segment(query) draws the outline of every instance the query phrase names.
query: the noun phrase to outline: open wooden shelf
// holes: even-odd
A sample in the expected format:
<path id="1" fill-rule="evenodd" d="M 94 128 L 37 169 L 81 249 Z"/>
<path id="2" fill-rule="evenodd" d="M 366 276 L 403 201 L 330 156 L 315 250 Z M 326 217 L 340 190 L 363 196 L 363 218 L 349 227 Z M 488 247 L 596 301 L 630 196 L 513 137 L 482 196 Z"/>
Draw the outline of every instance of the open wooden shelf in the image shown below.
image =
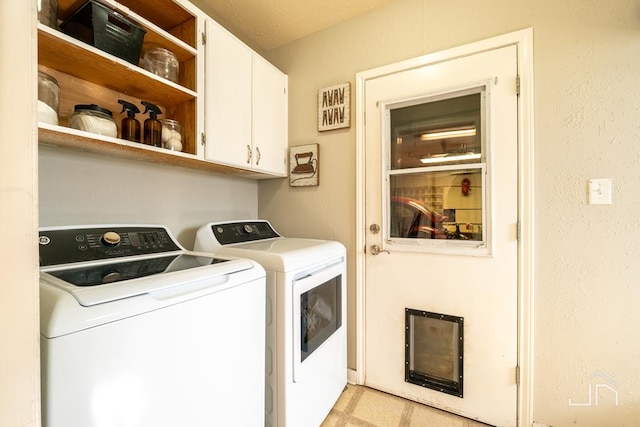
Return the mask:
<path id="1" fill-rule="evenodd" d="M 162 105 L 177 105 L 196 98 L 197 93 L 153 74 L 141 68 L 43 25 L 38 24 L 38 60 L 39 64 L 123 94 L 134 94 L 138 98 L 143 98 Z"/>
<path id="2" fill-rule="evenodd" d="M 102 2 L 112 8 L 121 11 L 125 15 L 130 15 L 123 10 L 122 6 L 126 7 L 132 12 L 149 20 L 163 30 L 169 33 L 173 33 L 179 28 L 193 21 L 193 15 L 178 4 L 172 1 L 163 1 L 119 0 L 116 2 L 112 0 L 103 0 Z M 86 2 L 85 0 L 58 0 L 58 18 L 63 21 Z M 195 47 L 195 38 L 184 39 L 190 46 Z"/>
<path id="3" fill-rule="evenodd" d="M 191 154 L 171 151 L 138 143 L 131 142 L 115 138 L 106 137 L 63 127 L 39 123 L 39 133 L 38 137 L 41 144 L 108 156 L 115 158 L 120 158 L 173 166 L 177 166 L 254 179 L 270 178 L 270 176 L 260 174 L 251 171 L 213 163 L 202 160 Z"/>

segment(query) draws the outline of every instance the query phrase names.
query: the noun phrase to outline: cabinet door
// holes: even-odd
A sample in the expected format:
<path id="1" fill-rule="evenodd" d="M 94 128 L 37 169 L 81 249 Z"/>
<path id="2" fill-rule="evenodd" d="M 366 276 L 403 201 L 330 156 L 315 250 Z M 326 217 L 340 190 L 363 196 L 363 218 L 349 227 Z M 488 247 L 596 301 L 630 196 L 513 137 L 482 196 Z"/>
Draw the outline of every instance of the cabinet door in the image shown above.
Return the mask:
<path id="1" fill-rule="evenodd" d="M 207 42 L 206 46 L 205 81 L 206 92 L 205 105 L 205 126 L 207 138 L 205 158 L 219 163 L 248 168 L 252 165 L 250 157 L 252 153 L 251 145 L 252 65 L 252 50 L 218 24 L 208 19 L 206 23 Z"/>
<path id="2" fill-rule="evenodd" d="M 288 98 L 287 89 L 288 79 L 286 75 L 255 53 L 253 59 L 253 112 L 252 116 L 253 148 L 253 169 L 279 176 L 287 176 L 286 164 L 287 140 L 288 131 L 287 127 L 288 119 Z"/>

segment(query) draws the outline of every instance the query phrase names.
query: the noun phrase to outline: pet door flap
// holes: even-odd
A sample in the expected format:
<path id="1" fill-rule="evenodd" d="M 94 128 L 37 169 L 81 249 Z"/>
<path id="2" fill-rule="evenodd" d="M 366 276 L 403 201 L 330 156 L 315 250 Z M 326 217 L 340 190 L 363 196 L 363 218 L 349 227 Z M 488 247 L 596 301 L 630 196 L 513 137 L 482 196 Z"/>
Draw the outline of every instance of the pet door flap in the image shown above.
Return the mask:
<path id="1" fill-rule="evenodd" d="M 417 385 L 460 397 L 463 397 L 463 318 L 454 316 L 411 309 L 407 308 L 405 318 L 405 381 Z"/>

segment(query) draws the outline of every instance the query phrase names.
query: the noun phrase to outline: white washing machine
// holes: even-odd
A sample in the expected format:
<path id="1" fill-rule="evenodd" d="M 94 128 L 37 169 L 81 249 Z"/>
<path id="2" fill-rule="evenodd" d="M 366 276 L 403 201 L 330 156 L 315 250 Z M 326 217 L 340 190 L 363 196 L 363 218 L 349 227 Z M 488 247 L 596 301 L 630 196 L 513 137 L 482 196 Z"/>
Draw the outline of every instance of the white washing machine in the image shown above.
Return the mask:
<path id="1" fill-rule="evenodd" d="M 281 237 L 266 220 L 209 223 L 197 231 L 195 250 L 211 253 L 217 256 L 234 256 L 255 260 L 265 268 L 267 281 L 267 337 L 266 364 L 265 425 L 271 427 L 319 427 L 346 386 L 347 375 L 346 332 L 346 251 L 343 245 L 334 241 Z"/>
<path id="2" fill-rule="evenodd" d="M 265 271 L 258 263 L 247 259 L 220 258 L 188 251 L 181 247 L 166 227 L 151 225 L 93 225 L 85 226 L 40 228 L 40 259 L 42 420 L 44 427 L 259 426 L 264 425 L 264 357 L 265 333 Z"/>

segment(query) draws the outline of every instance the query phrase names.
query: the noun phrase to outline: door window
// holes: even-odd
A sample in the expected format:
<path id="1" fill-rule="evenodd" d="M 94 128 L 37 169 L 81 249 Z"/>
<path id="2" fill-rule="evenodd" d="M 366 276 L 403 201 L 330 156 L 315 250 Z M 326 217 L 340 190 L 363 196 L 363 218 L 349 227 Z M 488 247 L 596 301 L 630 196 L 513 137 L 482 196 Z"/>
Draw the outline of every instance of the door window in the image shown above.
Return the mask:
<path id="1" fill-rule="evenodd" d="M 487 167 L 487 86 L 475 88 L 386 105 L 386 115 L 389 141 L 385 174 L 385 186 L 387 199 L 386 228 L 388 240 L 396 249 L 419 250 L 439 250 L 445 248 L 485 248 L 488 240 L 486 179 Z"/>

